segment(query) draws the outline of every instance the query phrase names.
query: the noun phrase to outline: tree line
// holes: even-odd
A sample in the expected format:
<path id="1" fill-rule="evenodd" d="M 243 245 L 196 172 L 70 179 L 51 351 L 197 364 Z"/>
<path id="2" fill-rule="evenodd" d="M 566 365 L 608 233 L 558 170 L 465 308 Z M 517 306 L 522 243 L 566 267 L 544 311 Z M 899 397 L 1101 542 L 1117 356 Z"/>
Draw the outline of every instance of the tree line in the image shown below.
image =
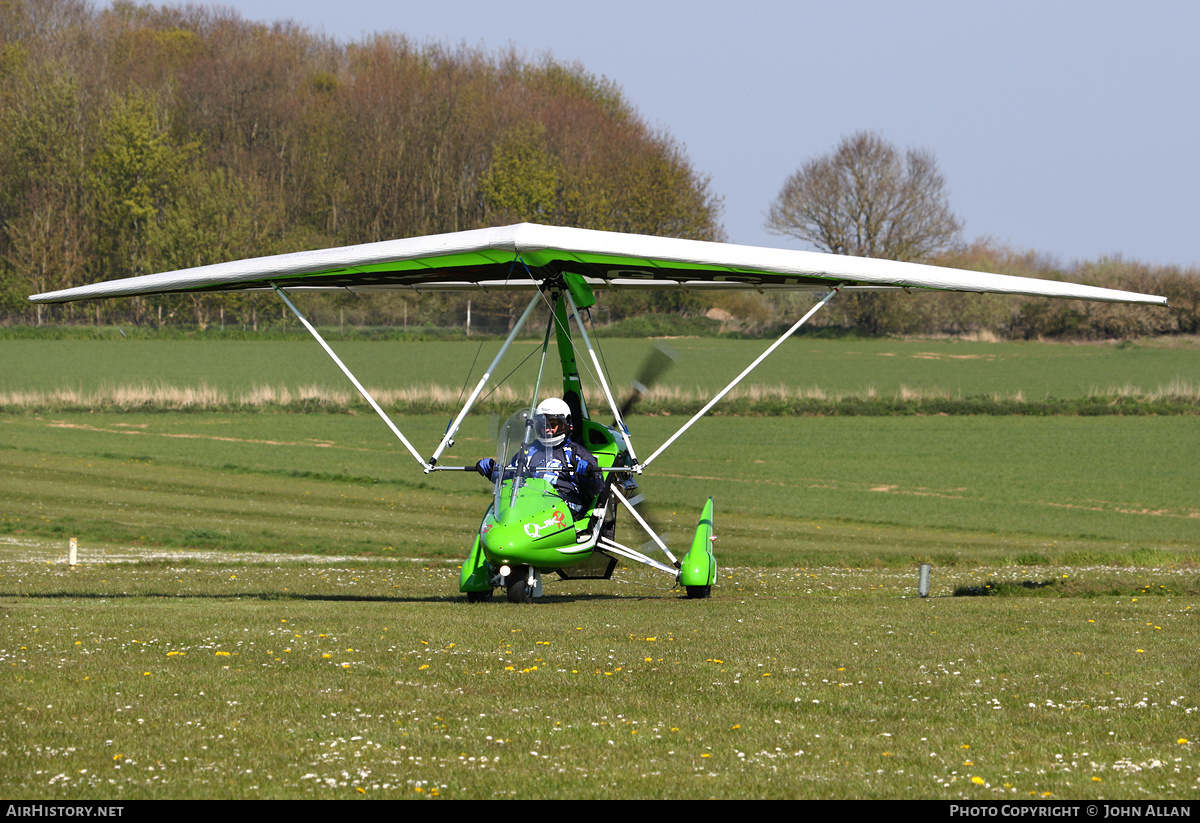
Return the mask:
<path id="1" fill-rule="evenodd" d="M 416 42 L 386 33 L 343 44 L 291 23 L 253 24 L 224 8 L 144 6 L 121 0 L 98 12 L 86 0 L 0 0 L 0 323 L 90 323 L 204 329 L 219 325 L 255 329 L 287 322 L 277 301 L 250 295 L 171 296 L 31 307 L 27 295 L 92 282 L 282 252 L 353 244 L 526 221 L 694 239 L 723 240 L 719 200 L 670 134 L 649 127 L 613 82 L 552 58 Z M 1108 259 L 1065 267 L 985 241 L 964 244 L 933 154 L 915 149 L 903 154 L 876 134 L 848 136 L 831 154 L 808 161 L 787 181 L 769 212 L 768 227 L 834 253 L 882 256 L 1166 294 L 1170 310 L 984 295 L 862 293 L 842 296 L 812 322 L 869 334 L 990 333 L 1005 337 L 1125 337 L 1146 334 L 1200 333 L 1200 278 L 1195 271 Z M 462 327 L 470 311 L 474 330 L 501 332 L 510 327 L 523 300 L 510 294 L 415 296 L 411 294 L 303 296 L 301 306 L 322 324 Z M 808 295 L 652 293 L 605 295 L 598 318 L 603 323 L 652 314 L 714 315 L 726 331 L 765 335 L 790 319 Z"/>
<path id="2" fill-rule="evenodd" d="M 209 7 L 159 7 L 121 2 L 99 12 L 81 0 L 0 0 L 0 308 L 7 320 L 146 323 L 190 322 L 202 328 L 223 313 L 229 322 L 259 323 L 261 309 L 252 297 L 206 296 L 116 301 L 88 306 L 30 307 L 26 295 L 80 284 L 288 251 L 344 245 L 527 221 L 699 239 L 722 239 L 718 200 L 670 135 L 647 126 L 614 83 L 548 57 L 530 60 L 515 52 L 415 43 L 400 35 L 378 35 L 344 45 L 289 23 L 266 25 L 244 21 L 234 11 Z M 355 310 L 381 322 L 455 323 L 467 298 L 451 297 L 413 301 L 387 296 L 368 299 Z M 508 322 L 505 297 L 474 297 L 476 322 Z M 626 299 L 628 312 L 649 309 L 646 297 Z"/>

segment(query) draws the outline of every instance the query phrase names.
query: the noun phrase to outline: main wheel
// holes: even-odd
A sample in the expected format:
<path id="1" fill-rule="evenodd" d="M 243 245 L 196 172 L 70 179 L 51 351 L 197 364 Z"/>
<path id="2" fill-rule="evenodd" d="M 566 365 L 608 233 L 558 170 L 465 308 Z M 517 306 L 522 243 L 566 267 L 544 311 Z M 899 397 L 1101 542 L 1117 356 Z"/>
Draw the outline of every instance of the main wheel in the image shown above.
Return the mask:
<path id="1" fill-rule="evenodd" d="M 707 585 L 703 586 L 686 586 L 687 597 L 690 599 L 706 599 L 710 597 L 711 593 L 711 585 Z"/>
<path id="2" fill-rule="evenodd" d="M 476 603 L 487 602 L 491 600 L 493 592 L 490 590 L 487 591 L 471 592 L 466 592 L 468 603 Z"/>
<path id="3" fill-rule="evenodd" d="M 513 603 L 533 603 L 532 587 L 528 585 L 526 579 L 528 571 L 528 566 L 520 566 L 513 569 L 507 580 L 507 596 L 509 601 Z"/>

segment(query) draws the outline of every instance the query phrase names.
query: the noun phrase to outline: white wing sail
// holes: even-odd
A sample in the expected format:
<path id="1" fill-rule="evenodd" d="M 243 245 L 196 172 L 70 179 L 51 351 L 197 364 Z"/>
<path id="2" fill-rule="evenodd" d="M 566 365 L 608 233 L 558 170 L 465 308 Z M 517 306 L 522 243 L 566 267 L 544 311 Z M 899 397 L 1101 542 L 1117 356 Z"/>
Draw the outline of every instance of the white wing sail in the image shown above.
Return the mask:
<path id="1" fill-rule="evenodd" d="M 894 289 L 1000 293 L 1097 301 L 1167 305 L 1164 297 L 1048 280 L 968 271 L 920 264 L 799 251 L 528 224 L 517 225 L 270 256 L 99 283 L 30 296 L 32 303 L 47 303 L 160 294 L 260 290 L 272 288 L 357 291 L 391 289 L 414 291 L 532 289 L 543 280 L 568 272 L 583 275 L 594 288 L 687 289 L 827 290 L 838 285 L 851 289 Z"/>

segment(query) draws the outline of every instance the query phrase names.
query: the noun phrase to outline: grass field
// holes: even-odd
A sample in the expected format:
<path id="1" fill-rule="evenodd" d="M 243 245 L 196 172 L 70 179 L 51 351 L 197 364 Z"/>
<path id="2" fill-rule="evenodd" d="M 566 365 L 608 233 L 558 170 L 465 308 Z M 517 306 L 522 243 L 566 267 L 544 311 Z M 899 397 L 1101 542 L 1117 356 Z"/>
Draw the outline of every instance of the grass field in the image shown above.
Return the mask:
<path id="1" fill-rule="evenodd" d="M 1146 584 L 1179 582 L 1179 573 L 1071 569 L 1071 577 L 1123 578 L 1138 594 L 1058 598 L 949 598 L 944 577 L 929 600 L 914 598 L 915 570 L 725 568 L 716 597 L 689 602 L 639 574 L 623 575 L 621 584 L 564 583 L 534 608 L 498 603 L 469 606 L 452 593 L 458 572 L 451 563 L 248 563 L 226 560 L 66 566 L 10 560 L 0 564 L 0 650 L 6 711 L 0 722 L 0 785 L 8 796 L 50 798 L 379 797 L 444 798 L 653 797 L 1195 799 L 1198 793 L 1195 598 Z"/>
<path id="2" fill-rule="evenodd" d="M 985 416 L 896 418 L 717 418 L 703 422 L 653 465 L 642 484 L 661 520 L 680 537 L 693 527 L 704 499 L 715 496 L 725 562 L 737 564 L 838 563 L 898 565 L 932 558 L 943 564 L 1010 562 L 1037 556 L 1086 563 L 1142 557 L 1196 557 L 1200 544 L 1193 464 L 1179 456 L 1200 453 L 1200 430 L 1193 417 L 1022 418 Z M 363 415 L 77 414 L 0 416 L 0 532 L 21 536 L 79 536 L 93 542 L 205 548 L 463 558 L 487 502 L 487 484 L 471 473 L 423 474 L 377 419 Z M 484 419 L 465 428 L 445 463 L 463 465 L 490 453 Z M 443 417 L 411 416 L 400 420 L 412 440 L 430 449 L 447 423 Z M 638 418 L 633 431 L 644 449 L 663 441 L 678 422 L 672 418 Z"/>
<path id="3" fill-rule="evenodd" d="M 753 374 L 751 384 L 808 389 L 815 387 L 832 394 L 898 393 L 902 387 L 962 396 L 1011 395 L 1020 392 L 1030 399 L 1076 397 L 1112 387 L 1137 387 L 1147 392 L 1172 383 L 1200 383 L 1200 343 L 1191 339 L 1083 345 L 1018 342 L 987 343 L 958 340 L 825 340 L 800 338 L 788 341 Z M 223 390 L 245 390 L 262 384 L 292 388 L 316 384 L 344 392 L 349 385 L 315 343 L 303 341 L 4 340 L 5 363 L 0 372 L 0 392 L 72 388 L 88 391 L 115 385 L 211 386 Z M 387 389 L 435 384 L 457 391 L 469 379 L 471 386 L 498 349 L 500 341 L 464 341 L 415 343 L 338 341 L 330 342 L 365 385 Z M 669 341 L 679 353 L 678 364 L 663 378 L 663 386 L 716 391 L 768 346 L 766 341 L 687 338 Z M 600 340 L 605 362 L 617 385 L 626 385 L 651 346 L 646 340 Z M 498 376 L 504 376 L 538 346 L 528 341 L 517 344 Z M 532 360 L 513 379 L 522 386 L 534 384 Z"/>
<path id="4" fill-rule="evenodd" d="M 906 417 L 722 418 L 704 421 L 659 460 L 643 483 L 669 533 L 687 534 L 706 496 L 715 496 L 720 576 L 711 601 L 685 601 L 666 579 L 622 568 L 613 582 L 554 582 L 536 606 L 467 605 L 457 591 L 458 567 L 488 499 L 482 479 L 457 473 L 423 476 L 378 420 L 362 414 L 28 414 L 0 415 L 0 735 L 0 789 L 6 796 L 43 798 L 384 797 L 438 798 L 563 797 L 1196 798 L 1200 793 L 1197 598 L 1200 593 L 1200 521 L 1194 465 L 1200 434 L 1195 417 Z M 1026 361 L 940 360 L 995 372 L 1006 388 L 1035 391 L 1022 374 L 1039 375 L 1057 397 L 1088 388 L 1087 363 L 1132 350 L 1063 346 Z M 895 363 L 925 369 L 921 350 L 953 354 L 972 344 L 871 342 L 860 358 L 889 367 L 878 381 L 850 366 L 821 380 L 883 387 Z M 1130 371 L 1148 381 L 1195 380 L 1194 351 L 1143 348 L 1163 359 Z M 469 422 L 448 462 L 470 462 L 490 452 L 486 418 Z M 398 420 L 422 451 L 432 447 L 448 421 L 432 414 Z M 678 418 L 638 416 L 631 426 L 644 452 L 670 434 Z M 44 381 L 57 355 L 23 352 L 3 366 L 0 389 L 19 382 L 10 364 L 40 361 Z M 917 562 L 933 563 L 932 598 L 915 598 Z M 81 538 L 83 564 L 73 572 L 64 564 L 66 537 Z M 80 380 L 117 380 L 94 361 Z M 187 344 L 184 359 L 228 344 Z"/>

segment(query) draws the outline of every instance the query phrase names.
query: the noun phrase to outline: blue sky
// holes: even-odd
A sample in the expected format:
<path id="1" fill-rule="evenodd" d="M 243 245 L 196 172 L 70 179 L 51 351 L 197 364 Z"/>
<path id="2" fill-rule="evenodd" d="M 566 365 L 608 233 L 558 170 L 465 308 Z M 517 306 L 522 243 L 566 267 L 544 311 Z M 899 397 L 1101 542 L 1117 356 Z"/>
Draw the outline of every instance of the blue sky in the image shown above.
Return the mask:
<path id="1" fill-rule="evenodd" d="M 223 3 L 251 21 L 291 20 L 345 42 L 389 30 L 412 38 L 498 49 L 512 45 L 531 58 L 547 52 L 615 81 L 649 124 L 669 131 L 724 201 L 723 223 L 732 242 L 798 248 L 803 244 L 764 231 L 764 214 L 787 176 L 807 159 L 831 150 L 843 136 L 862 129 L 874 130 L 899 146 L 933 150 L 948 182 L 952 207 L 964 221 L 968 240 L 985 235 L 1019 250 L 1036 250 L 1064 264 L 1111 254 L 1152 263 L 1200 266 L 1200 3 L 1026 0 L 937 2 L 870 0 L 827 2 L 612 0 L 606 3 L 352 0 L 229 0 Z"/>

